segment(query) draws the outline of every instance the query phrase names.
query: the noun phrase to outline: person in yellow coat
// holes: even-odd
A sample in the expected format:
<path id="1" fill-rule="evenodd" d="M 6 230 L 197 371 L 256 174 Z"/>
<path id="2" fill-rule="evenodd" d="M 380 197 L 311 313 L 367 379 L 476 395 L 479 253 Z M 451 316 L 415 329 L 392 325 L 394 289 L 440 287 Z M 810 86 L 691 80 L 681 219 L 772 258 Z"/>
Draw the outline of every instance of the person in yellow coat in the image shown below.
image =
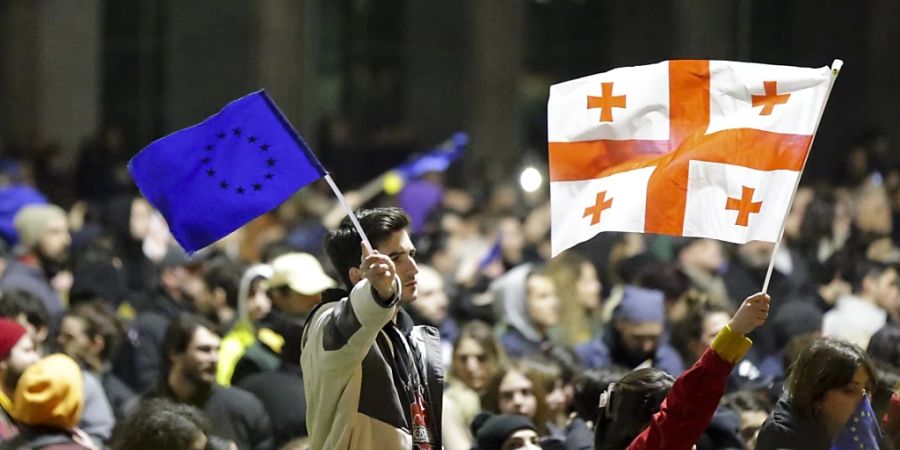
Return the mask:
<path id="1" fill-rule="evenodd" d="M 241 279 L 238 294 L 238 321 L 232 329 L 223 339 L 221 344 L 216 376 L 217 382 L 222 385 L 229 386 L 236 365 L 247 349 L 256 341 L 257 325 L 271 310 L 271 302 L 266 293 L 268 282 L 273 273 L 272 267 L 266 264 L 258 264 L 247 269 Z"/>
<path id="2" fill-rule="evenodd" d="M 281 364 L 279 357 L 285 344 L 284 334 L 298 334 L 305 324 L 308 313 L 321 302 L 322 291 L 336 286 L 335 281 L 326 274 L 319 261 L 311 254 L 295 252 L 281 255 L 274 259 L 270 266 L 254 266 L 243 276 L 239 291 L 238 303 L 241 320 L 225 338 L 220 356 L 225 362 L 220 362 L 217 380 L 222 385 L 232 385 L 252 374 L 275 369 Z"/>

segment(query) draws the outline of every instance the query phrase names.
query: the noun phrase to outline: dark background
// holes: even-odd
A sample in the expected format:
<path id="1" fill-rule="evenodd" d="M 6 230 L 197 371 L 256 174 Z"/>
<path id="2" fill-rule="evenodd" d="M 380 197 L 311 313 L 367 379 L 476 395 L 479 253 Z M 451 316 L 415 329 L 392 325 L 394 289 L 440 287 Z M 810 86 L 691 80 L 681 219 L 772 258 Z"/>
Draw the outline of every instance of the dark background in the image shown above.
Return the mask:
<path id="1" fill-rule="evenodd" d="M 818 133 L 804 180 L 827 179 L 840 169 L 849 147 L 860 140 L 883 134 L 892 145 L 900 141 L 900 56 L 899 2 L 888 0 L 837 1 L 787 0 L 677 0 L 673 1 L 597 0 L 260 0 L 134 1 L 0 0 L 0 148 L 6 154 L 44 154 L 63 171 L 74 164 L 78 150 L 110 129 L 120 130 L 123 143 L 109 161 L 118 165 L 154 139 L 207 117 L 231 100 L 259 88 L 267 89 L 341 184 L 353 188 L 406 158 L 411 152 L 434 145 L 460 129 L 470 133 L 473 142 L 455 178 L 493 180 L 521 164 L 533 163 L 546 170 L 546 100 L 550 84 L 623 66 L 645 64 L 673 58 L 726 59 L 814 67 L 829 65 L 836 57 L 845 61 Z"/>

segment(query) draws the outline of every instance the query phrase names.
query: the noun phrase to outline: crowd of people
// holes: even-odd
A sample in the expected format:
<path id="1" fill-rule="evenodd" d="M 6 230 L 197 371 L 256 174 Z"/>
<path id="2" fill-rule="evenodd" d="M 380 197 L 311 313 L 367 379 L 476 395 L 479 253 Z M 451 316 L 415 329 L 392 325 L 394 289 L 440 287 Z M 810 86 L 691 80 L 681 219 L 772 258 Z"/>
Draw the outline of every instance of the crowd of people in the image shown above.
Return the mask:
<path id="1" fill-rule="evenodd" d="M 900 446 L 900 251 L 895 217 L 900 211 L 900 171 L 881 163 L 879 149 L 865 142 L 854 148 L 840 176 L 824 184 L 804 185 L 798 190 L 777 253 L 771 243 L 753 242 L 739 246 L 706 239 L 606 232 L 551 259 L 547 199 L 527 197 L 504 179 L 481 191 L 452 185 L 438 171 L 409 182 L 398 195 L 349 193 L 368 243 L 344 215 L 325 186 L 314 185 L 210 247 L 189 256 L 174 243 L 161 216 L 127 181 L 56 197 L 28 159 L 3 161 L 0 177 L 0 449 L 267 449 L 398 448 L 463 450 L 522 449 L 829 449 L 849 433 L 873 449 Z M 771 260 L 774 266 L 767 294 L 760 292 Z"/>

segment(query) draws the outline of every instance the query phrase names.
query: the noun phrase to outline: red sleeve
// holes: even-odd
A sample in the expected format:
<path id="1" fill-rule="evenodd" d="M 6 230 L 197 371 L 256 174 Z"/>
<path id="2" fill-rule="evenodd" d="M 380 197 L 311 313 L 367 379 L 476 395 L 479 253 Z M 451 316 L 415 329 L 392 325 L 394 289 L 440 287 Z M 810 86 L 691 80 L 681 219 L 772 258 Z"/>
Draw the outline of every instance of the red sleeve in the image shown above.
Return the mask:
<path id="1" fill-rule="evenodd" d="M 724 392 L 728 377 L 734 365 L 722 359 L 713 349 L 708 348 L 699 360 L 676 380 L 671 390 L 661 404 L 660 411 L 653 415 L 650 425 L 630 443 L 628 450 L 691 450 L 709 424 Z"/>
<path id="2" fill-rule="evenodd" d="M 891 397 L 888 410 L 883 419 L 883 427 L 887 435 L 892 435 L 898 431 L 900 431 L 900 394 L 894 392 Z"/>

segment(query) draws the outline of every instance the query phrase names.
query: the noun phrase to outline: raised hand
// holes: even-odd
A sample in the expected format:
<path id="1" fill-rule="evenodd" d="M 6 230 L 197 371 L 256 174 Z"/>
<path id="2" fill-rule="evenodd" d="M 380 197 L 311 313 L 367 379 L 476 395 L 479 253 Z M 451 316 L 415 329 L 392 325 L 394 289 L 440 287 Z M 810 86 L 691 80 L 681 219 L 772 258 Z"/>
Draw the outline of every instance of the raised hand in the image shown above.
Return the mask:
<path id="1" fill-rule="evenodd" d="M 746 335 L 765 322 L 769 314 L 770 296 L 761 292 L 752 295 L 746 299 L 744 301 L 738 310 L 733 316 L 729 324 L 732 331 L 741 335 Z"/>
<path id="2" fill-rule="evenodd" d="M 380 253 L 374 249 L 370 253 L 364 244 L 361 243 L 362 251 L 362 260 L 359 268 L 363 274 L 382 299 L 389 299 L 394 297 L 395 293 L 395 288 L 394 281 L 396 270 L 393 261 L 387 256 Z"/>

